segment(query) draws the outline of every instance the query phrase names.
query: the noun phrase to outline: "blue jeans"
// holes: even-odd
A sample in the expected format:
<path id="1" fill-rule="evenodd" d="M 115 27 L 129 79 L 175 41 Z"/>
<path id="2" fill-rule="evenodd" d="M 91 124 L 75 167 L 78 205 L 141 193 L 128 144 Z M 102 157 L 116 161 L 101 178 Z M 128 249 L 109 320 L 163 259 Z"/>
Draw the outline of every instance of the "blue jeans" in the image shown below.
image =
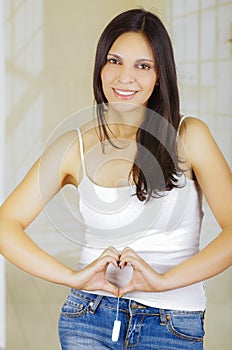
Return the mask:
<path id="1" fill-rule="evenodd" d="M 121 322 L 119 338 L 117 342 L 112 342 L 112 332 L 113 326 L 117 313 L 117 298 L 113 297 L 105 297 L 72 289 L 62 309 L 59 321 L 59 333 L 61 345 L 63 350 L 73 350 L 77 349 L 82 350 L 103 350 L 107 349 L 122 350 L 170 350 L 174 349 L 191 350 L 203 350 L 203 344 L 204 330 L 203 326 L 204 312 L 200 311 L 181 311 L 167 310 L 144 306 L 132 300 L 124 299 L 119 300 L 118 318 Z"/>

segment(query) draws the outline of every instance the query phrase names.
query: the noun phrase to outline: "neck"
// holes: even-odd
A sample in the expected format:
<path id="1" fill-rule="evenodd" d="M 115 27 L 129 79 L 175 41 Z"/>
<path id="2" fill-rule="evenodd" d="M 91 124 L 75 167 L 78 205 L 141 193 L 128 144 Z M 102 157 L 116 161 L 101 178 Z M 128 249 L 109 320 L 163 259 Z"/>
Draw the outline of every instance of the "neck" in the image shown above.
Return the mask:
<path id="1" fill-rule="evenodd" d="M 143 122 L 145 115 L 146 108 L 144 107 L 137 107 L 128 111 L 119 111 L 114 108 L 109 104 L 108 111 L 107 109 L 106 115 L 106 119 L 109 126 L 112 131 L 116 137 L 123 138 L 133 138 L 134 140 L 137 131 L 142 122 Z"/>

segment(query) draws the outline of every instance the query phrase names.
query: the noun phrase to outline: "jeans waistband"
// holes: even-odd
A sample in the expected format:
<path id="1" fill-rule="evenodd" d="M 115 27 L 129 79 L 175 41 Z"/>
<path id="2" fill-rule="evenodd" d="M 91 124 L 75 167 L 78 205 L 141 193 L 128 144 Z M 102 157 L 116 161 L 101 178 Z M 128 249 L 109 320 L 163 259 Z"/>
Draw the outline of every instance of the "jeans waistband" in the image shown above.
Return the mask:
<path id="1" fill-rule="evenodd" d="M 182 314 L 182 315 L 191 313 L 192 314 L 199 314 L 204 318 L 204 311 L 195 311 L 175 310 L 165 309 L 148 306 L 137 302 L 132 299 L 126 298 L 119 298 L 119 306 L 120 310 L 129 311 L 130 313 L 137 312 L 146 314 L 155 315 L 159 316 L 161 323 L 166 323 L 167 315 L 172 314 Z M 107 296 L 96 294 L 74 289 L 70 292 L 77 297 L 88 302 L 89 302 L 89 312 L 94 314 L 100 305 L 109 307 L 116 310 L 118 301 L 116 297 Z"/>

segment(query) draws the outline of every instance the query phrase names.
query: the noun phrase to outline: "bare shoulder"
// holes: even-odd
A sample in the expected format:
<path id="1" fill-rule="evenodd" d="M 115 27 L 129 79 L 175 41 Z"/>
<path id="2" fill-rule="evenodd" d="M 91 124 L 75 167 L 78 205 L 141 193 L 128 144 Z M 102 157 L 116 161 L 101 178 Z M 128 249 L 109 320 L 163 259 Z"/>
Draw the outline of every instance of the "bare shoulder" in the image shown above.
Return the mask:
<path id="1" fill-rule="evenodd" d="M 76 130 L 74 130 L 66 132 L 58 137 L 45 151 L 42 155 L 42 158 L 47 156 L 50 152 L 55 158 L 56 155 L 57 159 L 59 155 L 64 159 L 69 156 L 72 155 L 77 155 L 77 149 L 79 148 L 78 144 L 78 134 Z"/>
<path id="2" fill-rule="evenodd" d="M 84 151 L 87 152 L 93 147 L 97 144 L 99 143 L 98 130 L 96 119 L 95 119 L 91 121 L 82 126 L 80 129 L 82 136 L 84 147 Z"/>
<path id="3" fill-rule="evenodd" d="M 209 134 L 209 129 L 206 123 L 204 122 L 200 119 L 195 117 L 190 116 L 186 116 L 188 117 L 185 117 L 182 123 L 181 122 L 180 130 L 179 134 L 182 139 L 186 141 L 190 141 L 188 139 L 189 136 L 196 138 L 195 137 L 204 135 Z"/>
<path id="4" fill-rule="evenodd" d="M 206 123 L 199 119 L 194 117 L 186 117 L 183 121 L 180 128 L 180 142 L 181 146 L 187 156 L 190 166 L 198 177 L 199 183 L 204 175 L 208 182 L 212 177 L 212 173 L 215 173 L 215 169 L 217 169 L 217 174 L 221 173 L 221 177 L 228 176 L 230 170 L 228 165 L 216 141 L 210 131 Z"/>
<path id="5" fill-rule="evenodd" d="M 40 158 L 40 165 L 41 173 L 45 169 L 49 169 L 50 173 L 54 172 L 59 171 L 60 176 L 61 186 L 64 186 L 66 184 L 70 184 L 77 185 L 76 170 L 80 161 L 79 152 L 78 139 L 78 135 L 76 130 L 72 130 L 64 133 L 58 137 L 45 149 Z"/>
<path id="6" fill-rule="evenodd" d="M 99 141 L 96 130 L 96 124 L 95 120 L 93 120 L 81 126 L 79 129 L 81 135 L 80 137 L 77 130 L 70 131 L 62 135 L 59 141 L 61 150 L 61 155 L 65 151 L 62 168 L 63 172 L 63 185 L 70 184 L 77 186 L 80 182 L 82 178 L 82 171 L 81 146 L 81 143 L 85 154 L 95 146 Z"/>
<path id="7" fill-rule="evenodd" d="M 209 152 L 210 148 L 214 143 L 215 146 L 215 141 L 206 123 L 203 121 L 195 117 L 186 117 L 181 124 L 180 128 L 179 137 L 181 142 L 186 149 L 189 157 L 192 158 L 192 162 L 196 157 L 204 156 L 204 150 L 207 154 Z"/>
<path id="8" fill-rule="evenodd" d="M 188 158 L 197 180 L 218 222 L 222 227 L 226 225 L 231 217 L 232 204 L 231 200 L 232 192 L 232 177 L 230 168 L 209 129 L 205 123 L 199 119 L 192 117 L 186 117 L 181 126 L 180 137 L 188 154 Z"/>
<path id="9" fill-rule="evenodd" d="M 69 149 L 77 140 L 77 131 L 75 130 L 71 130 L 60 135 L 54 140 L 53 140 L 45 145 L 45 148 L 42 154 L 42 156 L 46 155 L 46 153 L 50 152 L 54 151 L 52 150 L 58 151 L 62 149 Z"/>

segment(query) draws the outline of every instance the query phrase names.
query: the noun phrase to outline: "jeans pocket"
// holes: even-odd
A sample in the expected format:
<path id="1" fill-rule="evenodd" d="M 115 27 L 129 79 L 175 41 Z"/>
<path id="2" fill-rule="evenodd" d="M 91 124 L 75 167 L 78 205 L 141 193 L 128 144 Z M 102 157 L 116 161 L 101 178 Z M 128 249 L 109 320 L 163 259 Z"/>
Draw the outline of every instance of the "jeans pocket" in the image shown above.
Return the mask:
<path id="1" fill-rule="evenodd" d="M 83 316 L 88 310 L 90 305 L 90 301 L 88 300 L 82 299 L 72 294 L 70 294 L 67 298 L 61 310 L 61 316 L 66 317 L 72 318 L 79 317 Z"/>
<path id="2" fill-rule="evenodd" d="M 167 327 L 172 334 L 181 339 L 190 341 L 195 342 L 202 342 L 203 340 L 204 335 L 203 312 L 171 312 L 171 313 L 167 315 L 168 322 L 167 323 Z"/>

